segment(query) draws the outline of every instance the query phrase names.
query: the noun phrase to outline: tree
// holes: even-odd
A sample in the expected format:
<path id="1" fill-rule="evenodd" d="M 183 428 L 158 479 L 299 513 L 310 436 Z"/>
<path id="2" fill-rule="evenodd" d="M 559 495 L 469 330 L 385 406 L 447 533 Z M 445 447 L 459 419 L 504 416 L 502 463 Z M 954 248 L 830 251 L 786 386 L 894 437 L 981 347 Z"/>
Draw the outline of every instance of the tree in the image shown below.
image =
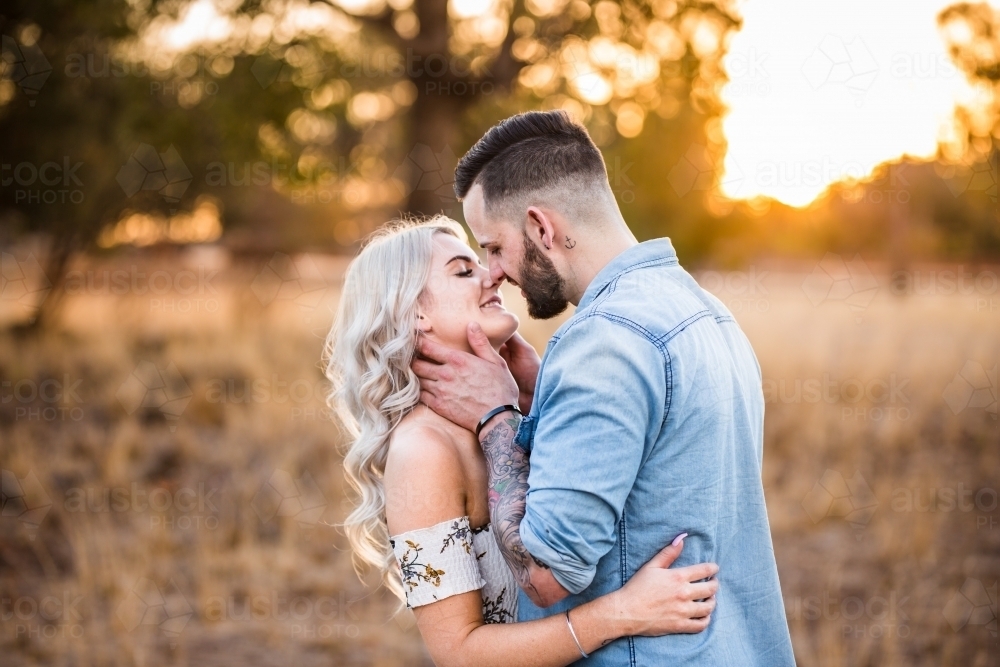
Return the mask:
<path id="1" fill-rule="evenodd" d="M 199 205 L 223 210 L 227 231 L 249 225 L 266 244 L 352 244 L 393 211 L 457 213 L 450 185 L 455 158 L 493 122 L 519 109 L 564 107 L 586 123 L 601 144 L 639 136 L 650 114 L 700 125 L 720 112 L 717 90 L 724 77 L 721 64 L 729 33 L 740 24 L 728 2 L 539 0 L 384 0 L 200 2 L 160 0 L 85 0 L 77 3 L 9 2 L 2 18 L 4 70 L 0 90 L 0 129 L 5 139 L 5 171 L 0 211 L 8 240 L 25 233 L 42 233 L 52 241 L 45 272 L 56 282 L 39 321 L 61 292 L 57 285 L 70 254 L 120 242 L 195 241 L 196 237 L 172 233 Z M 705 137 L 709 149 L 721 153 L 722 140 Z M 63 183 L 48 186 L 39 174 L 45 166 L 48 182 L 59 175 Z M 139 241 L 132 228 L 147 230 Z"/>

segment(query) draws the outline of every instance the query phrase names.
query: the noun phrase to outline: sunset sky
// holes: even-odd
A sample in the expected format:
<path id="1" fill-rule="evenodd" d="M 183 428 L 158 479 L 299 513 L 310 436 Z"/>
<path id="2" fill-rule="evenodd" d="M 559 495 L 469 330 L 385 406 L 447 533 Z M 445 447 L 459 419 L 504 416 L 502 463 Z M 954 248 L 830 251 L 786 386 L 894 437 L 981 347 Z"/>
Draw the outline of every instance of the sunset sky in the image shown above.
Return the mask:
<path id="1" fill-rule="evenodd" d="M 933 158 L 940 141 L 951 134 L 956 103 L 981 104 L 983 92 L 975 90 L 951 61 L 935 17 L 956 0 L 808 0 L 745 0 L 738 6 L 744 20 L 742 29 L 733 35 L 724 63 L 729 79 L 721 94 L 729 109 L 721 125 L 728 147 L 721 176 L 721 193 L 735 200 L 767 196 L 793 206 L 808 206 L 834 181 L 866 178 L 878 164 L 908 155 L 912 158 Z M 326 4 L 290 4 L 280 20 L 230 21 L 216 0 L 194 0 L 175 20 L 162 17 L 151 25 L 148 34 L 158 51 L 182 51 L 200 42 L 221 43 L 235 35 L 246 35 L 247 44 L 272 39 L 282 43 L 301 32 L 323 33 L 335 43 L 350 39 L 355 29 Z M 496 0 L 451 0 L 453 16 L 490 16 L 498 11 Z M 632 135 L 623 129 L 629 119 L 623 112 L 637 106 L 627 102 L 619 108 L 619 131 L 625 136 L 636 136 L 642 128 L 641 115 Z M 334 0 L 338 6 L 355 11 L 380 0 Z M 603 97 L 583 100 L 600 106 L 610 97 L 611 84 L 598 77 Z"/>
<path id="2" fill-rule="evenodd" d="M 939 11 L 954 3 L 947 0 L 910 0 L 890 3 L 865 0 L 753 0 L 743 3 L 744 28 L 733 36 L 726 64 L 730 79 L 722 94 L 730 109 L 722 124 L 729 148 L 722 180 L 723 194 L 739 199 L 765 195 L 795 206 L 807 205 L 832 182 L 850 177 L 863 178 L 878 164 L 906 155 L 923 159 L 935 155 L 939 138 L 947 135 L 956 103 L 976 95 L 962 73 L 953 66 L 935 19 Z"/>

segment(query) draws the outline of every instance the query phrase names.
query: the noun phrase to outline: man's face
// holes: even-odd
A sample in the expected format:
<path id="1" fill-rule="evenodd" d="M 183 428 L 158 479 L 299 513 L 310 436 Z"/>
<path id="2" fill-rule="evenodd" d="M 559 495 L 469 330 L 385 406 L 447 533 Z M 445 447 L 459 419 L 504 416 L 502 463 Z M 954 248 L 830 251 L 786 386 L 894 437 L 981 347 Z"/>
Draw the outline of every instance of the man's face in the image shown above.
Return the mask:
<path id="1" fill-rule="evenodd" d="M 519 232 L 517 225 L 495 219 L 487 214 L 481 186 L 476 183 L 463 201 L 463 208 L 466 220 L 476 239 L 487 252 L 490 277 L 497 284 L 505 280 L 521 288 L 522 297 L 526 298 L 529 316 L 535 319 L 548 319 L 562 313 L 570 303 L 565 295 L 565 282 L 551 260 L 531 238 L 522 226 Z"/>

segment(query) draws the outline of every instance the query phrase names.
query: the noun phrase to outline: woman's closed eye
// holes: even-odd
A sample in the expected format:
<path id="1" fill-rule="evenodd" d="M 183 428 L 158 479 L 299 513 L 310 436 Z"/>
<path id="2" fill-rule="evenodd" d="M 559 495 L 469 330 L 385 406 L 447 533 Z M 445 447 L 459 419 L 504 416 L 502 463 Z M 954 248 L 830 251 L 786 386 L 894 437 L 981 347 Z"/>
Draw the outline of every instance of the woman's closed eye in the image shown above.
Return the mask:
<path id="1" fill-rule="evenodd" d="M 470 268 L 464 271 L 460 272 L 456 275 L 460 277 L 471 277 L 473 274 L 473 270 Z"/>

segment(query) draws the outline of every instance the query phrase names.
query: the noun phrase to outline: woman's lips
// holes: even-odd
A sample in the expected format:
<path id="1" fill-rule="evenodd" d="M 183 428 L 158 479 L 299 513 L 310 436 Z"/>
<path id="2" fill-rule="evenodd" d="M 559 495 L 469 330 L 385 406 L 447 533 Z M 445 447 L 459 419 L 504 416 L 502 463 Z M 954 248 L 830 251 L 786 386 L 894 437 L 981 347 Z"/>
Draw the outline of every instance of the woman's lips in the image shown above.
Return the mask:
<path id="1" fill-rule="evenodd" d="M 480 308 L 498 307 L 503 308 L 502 301 L 497 297 L 493 297 L 483 304 Z"/>

